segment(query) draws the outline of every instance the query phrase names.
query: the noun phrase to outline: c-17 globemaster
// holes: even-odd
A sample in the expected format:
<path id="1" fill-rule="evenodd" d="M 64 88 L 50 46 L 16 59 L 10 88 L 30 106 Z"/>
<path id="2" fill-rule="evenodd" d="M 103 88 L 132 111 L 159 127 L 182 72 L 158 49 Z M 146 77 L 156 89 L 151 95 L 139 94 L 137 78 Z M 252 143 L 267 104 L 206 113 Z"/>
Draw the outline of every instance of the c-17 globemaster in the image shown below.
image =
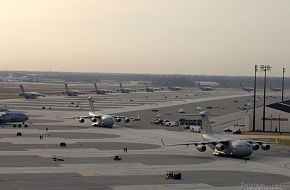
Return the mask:
<path id="1" fill-rule="evenodd" d="M 250 140 L 244 139 L 238 139 L 226 138 L 222 136 L 216 135 L 214 134 L 209 121 L 207 113 L 204 111 L 199 113 L 200 116 L 202 121 L 202 130 L 204 134 L 202 136 L 204 141 L 200 141 L 190 142 L 175 144 L 165 145 L 162 139 L 161 139 L 164 146 L 174 146 L 187 145 L 185 146 L 191 145 L 195 145 L 198 151 L 202 152 L 206 151 L 206 146 L 210 147 L 213 151 L 213 154 L 218 156 L 222 156 L 235 157 L 245 159 L 249 159 L 253 152 L 259 150 L 260 146 L 263 150 L 267 150 L 266 151 L 270 149 L 270 145 L 266 143 L 259 141 Z"/>
<path id="2" fill-rule="evenodd" d="M 135 92 L 137 91 L 134 89 L 127 88 L 123 88 L 123 86 L 121 82 L 119 83 L 120 87 L 119 91 L 122 93 L 126 93 Z"/>
<path id="3" fill-rule="evenodd" d="M 112 91 L 111 90 L 103 89 L 98 88 L 97 84 L 95 82 L 94 84 L 95 89 L 96 90 L 92 91 L 99 95 L 105 95 L 107 93 L 112 93 Z"/>
<path id="4" fill-rule="evenodd" d="M 21 93 L 19 95 L 24 97 L 26 99 L 36 99 L 40 96 L 45 97 L 45 94 L 43 94 L 36 92 L 26 92 L 23 86 L 24 85 L 20 85 Z"/>
<path id="5" fill-rule="evenodd" d="M 76 90 L 70 90 L 66 82 L 65 85 L 64 83 L 65 89 L 66 91 L 64 92 L 68 95 L 66 96 L 77 96 L 81 94 L 86 94 L 84 92 Z"/>
<path id="6" fill-rule="evenodd" d="M 11 112 L 7 111 L 9 112 L 0 112 L 0 124 L 13 123 L 23 123 L 29 119 L 29 117 L 25 114 L 21 112 Z"/>
<path id="7" fill-rule="evenodd" d="M 240 83 L 240 86 L 242 90 L 249 92 L 254 91 L 254 88 L 249 86 L 244 86 L 243 83 Z"/>
<path id="8" fill-rule="evenodd" d="M 136 119 L 132 117 L 130 118 L 128 117 L 123 116 L 119 116 L 104 114 L 96 112 L 94 106 L 94 102 L 91 96 L 89 98 L 88 96 L 89 103 L 91 110 L 88 115 L 81 116 L 75 117 L 73 119 L 77 118 L 81 124 L 85 122 L 85 119 L 90 119 L 93 123 L 90 125 L 96 127 L 112 128 L 115 122 L 121 122 L 123 119 L 125 123 L 129 123 L 131 118 L 134 122 L 135 121 L 139 121 L 140 120 L 139 115 Z"/>

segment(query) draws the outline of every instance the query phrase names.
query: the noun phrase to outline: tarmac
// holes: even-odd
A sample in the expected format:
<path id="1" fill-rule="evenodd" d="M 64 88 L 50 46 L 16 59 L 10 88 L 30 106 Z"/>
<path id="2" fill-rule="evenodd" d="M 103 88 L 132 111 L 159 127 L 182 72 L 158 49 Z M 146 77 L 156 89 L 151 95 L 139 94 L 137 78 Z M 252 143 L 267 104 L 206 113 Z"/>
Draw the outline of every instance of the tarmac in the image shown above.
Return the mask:
<path id="1" fill-rule="evenodd" d="M 238 89 L 222 89 L 216 92 L 207 93 L 187 91 L 175 92 L 170 91 L 149 93 L 143 92 L 124 94 L 93 95 L 96 109 L 103 113 L 133 117 L 140 116 L 141 121 L 119 122 L 112 129 L 92 127 L 89 120 L 84 123 L 79 123 L 77 119 L 70 118 L 82 115 L 86 115 L 89 111 L 87 96 L 83 95 L 78 97 L 50 96 L 33 100 L 18 99 L 12 100 L 1 100 L 0 104 L 6 104 L 11 111 L 22 111 L 30 115 L 29 128 L 21 128 L 4 125 L 0 127 L 0 189 L 19 190 L 17 189 L 30 190 L 37 189 L 48 190 L 111 189 L 109 190 L 154 189 L 247 189 L 255 187 L 264 187 L 286 189 L 290 189 L 290 147 L 275 144 L 268 152 L 261 150 L 254 152 L 250 160 L 245 160 L 221 157 L 215 157 L 209 149 L 204 152 L 200 152 L 193 146 L 163 147 L 160 139 L 169 144 L 201 140 L 200 134 L 194 133 L 179 127 L 169 127 L 152 125 L 151 121 L 158 115 L 163 118 L 175 121 L 182 117 L 198 113 L 197 106 L 213 114 L 219 115 L 212 118 L 215 131 L 219 133 L 225 128 L 242 121 L 245 113 L 241 108 L 252 101 L 251 95 Z M 169 180 L 164 177 L 168 171 L 181 172 L 182 180 Z M 267 102 L 276 102 L 279 94 L 275 94 L 271 97 L 267 98 Z M 185 113 L 176 113 L 177 109 L 184 109 Z M 117 154 L 122 160 L 112 160 Z M 65 148 L 60 146 L 60 142 L 66 142 Z M 21 132 L 23 136 L 16 136 L 16 132 Z M 158 112 L 151 111 L 156 108 Z M 263 102 L 259 100 L 258 105 Z M 38 138 L 42 135 L 43 139 Z M 124 148 L 128 149 L 127 153 Z"/>

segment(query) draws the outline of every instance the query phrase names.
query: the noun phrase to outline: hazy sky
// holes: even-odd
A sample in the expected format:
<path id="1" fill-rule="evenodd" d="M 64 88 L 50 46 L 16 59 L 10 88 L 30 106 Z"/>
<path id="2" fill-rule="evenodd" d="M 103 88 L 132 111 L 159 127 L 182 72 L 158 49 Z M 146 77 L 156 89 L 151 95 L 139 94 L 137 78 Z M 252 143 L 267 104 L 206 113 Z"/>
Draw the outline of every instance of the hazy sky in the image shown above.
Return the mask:
<path id="1" fill-rule="evenodd" d="M 273 68 L 269 76 L 279 76 L 284 65 L 290 71 L 290 0 L 0 0 L 0 70 L 6 70 L 69 71 L 139 73 L 167 73 L 190 74 L 243 75 L 253 75 L 253 64 L 271 64 Z"/>

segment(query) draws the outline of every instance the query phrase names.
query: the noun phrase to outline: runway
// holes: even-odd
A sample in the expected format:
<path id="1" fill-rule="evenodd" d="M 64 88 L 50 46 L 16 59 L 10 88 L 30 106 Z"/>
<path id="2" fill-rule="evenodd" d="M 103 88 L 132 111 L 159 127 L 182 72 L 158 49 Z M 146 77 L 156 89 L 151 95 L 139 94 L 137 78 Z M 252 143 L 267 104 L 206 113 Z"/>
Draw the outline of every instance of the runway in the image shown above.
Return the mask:
<path id="1" fill-rule="evenodd" d="M 158 114 L 171 120 L 175 120 L 187 114 L 197 113 L 196 106 L 205 109 L 209 106 L 213 107 L 207 111 L 220 116 L 214 117 L 216 131 L 219 132 L 233 122 L 241 120 L 244 112 L 239 108 L 252 100 L 251 95 L 235 89 L 210 93 L 170 92 L 115 94 L 109 94 L 105 96 L 94 96 L 96 108 L 103 113 L 120 114 L 126 116 L 135 116 L 139 114 L 141 120 L 128 123 L 118 123 L 111 129 L 90 127 L 91 120 L 80 124 L 77 119 L 65 119 L 69 117 L 73 117 L 86 114 L 89 110 L 87 96 L 73 97 L 55 96 L 42 98 L 35 100 L 1 100 L 0 104 L 6 104 L 12 111 L 25 111 L 31 118 L 31 123 L 28 128 L 15 128 L 5 125 L 0 128 L 0 183 L 1 189 L 22 189 L 27 190 L 40 189 L 49 190 L 56 189 L 69 190 L 84 189 L 108 189 L 112 190 L 139 189 L 245 189 L 246 185 L 253 184 L 275 185 L 290 190 L 290 154 L 289 147 L 274 145 L 269 152 L 259 151 L 255 152 L 249 161 L 213 156 L 210 150 L 199 152 L 194 146 L 166 147 L 162 146 L 161 138 L 168 144 L 202 140 L 200 135 L 177 127 L 165 127 L 155 126 L 151 124 L 152 119 Z M 182 172 L 182 180 L 165 180 L 165 174 L 169 171 Z M 277 101 L 275 97 L 266 99 L 269 102 Z M 112 159 L 117 155 L 123 159 L 117 161 Z M 177 113 L 176 109 L 184 109 L 185 113 Z M 63 161 L 53 161 L 55 157 L 63 159 Z M 67 147 L 61 147 L 60 142 L 65 142 Z M 16 136 L 16 132 L 21 132 L 23 136 Z M 151 109 L 158 109 L 157 113 Z M 39 139 L 40 135 L 43 135 L 43 139 Z M 129 149 L 126 153 L 123 148 Z"/>

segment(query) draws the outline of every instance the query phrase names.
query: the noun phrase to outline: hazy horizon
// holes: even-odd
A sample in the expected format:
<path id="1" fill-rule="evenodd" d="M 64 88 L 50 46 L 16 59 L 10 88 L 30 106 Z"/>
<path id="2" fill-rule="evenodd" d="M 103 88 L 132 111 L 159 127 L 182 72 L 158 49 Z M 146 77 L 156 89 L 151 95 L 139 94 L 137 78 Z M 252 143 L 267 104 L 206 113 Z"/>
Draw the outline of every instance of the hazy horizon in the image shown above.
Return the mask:
<path id="1" fill-rule="evenodd" d="M 277 1 L 271 0 L 222 0 L 218 1 L 212 0 L 121 0 L 64 0 L 60 1 L 54 0 L 10 0 L 0 3 L 0 22 L 1 26 L 0 45 L 0 70 L 55 71 L 105 73 L 173 74 L 198 75 L 252 76 L 255 64 L 269 64 L 273 67 L 268 76 L 282 76 L 282 68 L 290 64 L 290 1 L 284 0 Z"/>

